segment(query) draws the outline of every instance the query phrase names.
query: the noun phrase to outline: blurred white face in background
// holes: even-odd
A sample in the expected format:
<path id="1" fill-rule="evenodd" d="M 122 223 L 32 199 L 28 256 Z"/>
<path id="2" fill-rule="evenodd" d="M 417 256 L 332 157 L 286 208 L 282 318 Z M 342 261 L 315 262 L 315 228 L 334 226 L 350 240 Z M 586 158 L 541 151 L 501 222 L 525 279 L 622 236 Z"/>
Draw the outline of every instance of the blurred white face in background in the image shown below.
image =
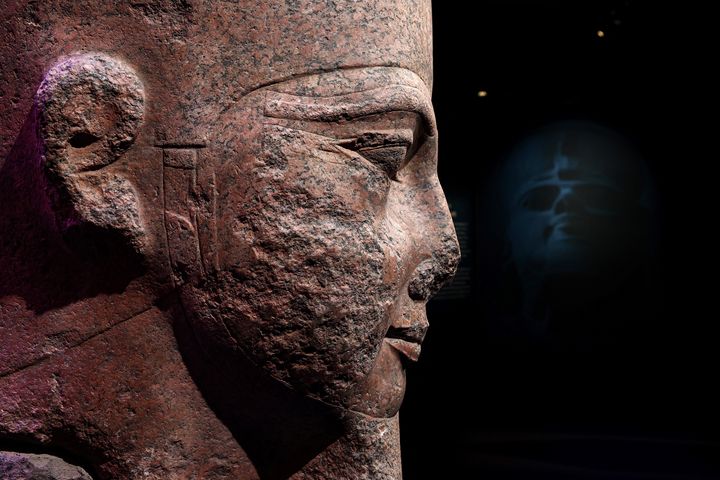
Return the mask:
<path id="1" fill-rule="evenodd" d="M 501 185 L 507 214 L 506 235 L 512 258 L 521 275 L 590 274 L 600 273 L 636 249 L 641 239 L 646 236 L 650 211 L 648 178 L 642 162 L 619 137 L 611 132 L 589 124 L 561 124 L 549 128 L 529 138 L 511 156 L 507 164 Z"/>

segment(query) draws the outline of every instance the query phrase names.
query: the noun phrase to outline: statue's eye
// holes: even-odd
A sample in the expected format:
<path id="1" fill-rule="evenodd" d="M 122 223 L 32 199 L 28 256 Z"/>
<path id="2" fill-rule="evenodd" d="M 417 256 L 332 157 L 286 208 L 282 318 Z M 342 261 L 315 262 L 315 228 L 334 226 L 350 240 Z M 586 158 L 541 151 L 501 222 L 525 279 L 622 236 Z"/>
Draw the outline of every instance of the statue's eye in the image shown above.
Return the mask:
<path id="1" fill-rule="evenodd" d="M 397 180 L 397 174 L 405 165 L 411 156 L 413 149 L 413 130 L 406 130 L 380 131 L 367 132 L 354 139 L 343 140 L 337 144 L 343 147 L 355 151 L 384 171 L 393 180 Z"/>

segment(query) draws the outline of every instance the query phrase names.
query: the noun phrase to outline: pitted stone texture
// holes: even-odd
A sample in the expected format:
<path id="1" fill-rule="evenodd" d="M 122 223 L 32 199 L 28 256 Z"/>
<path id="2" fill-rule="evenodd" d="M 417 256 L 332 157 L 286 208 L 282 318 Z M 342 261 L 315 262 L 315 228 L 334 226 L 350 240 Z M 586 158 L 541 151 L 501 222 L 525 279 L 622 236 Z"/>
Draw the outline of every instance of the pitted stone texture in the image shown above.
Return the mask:
<path id="1" fill-rule="evenodd" d="M 51 455 L 8 452 L 0 452 L 0 478 L 3 480 L 92 480 L 91 476 L 81 468 L 70 464 L 59 458 Z"/>
<path id="2" fill-rule="evenodd" d="M 46 75 L 36 94 L 36 100 L 40 117 L 40 128 L 47 159 L 53 163 L 51 167 L 73 173 L 99 169 L 111 163 L 119 157 L 132 145 L 142 120 L 144 109 L 144 89 L 136 73 L 121 61 L 101 54 L 94 53 L 70 56 L 57 63 Z"/>

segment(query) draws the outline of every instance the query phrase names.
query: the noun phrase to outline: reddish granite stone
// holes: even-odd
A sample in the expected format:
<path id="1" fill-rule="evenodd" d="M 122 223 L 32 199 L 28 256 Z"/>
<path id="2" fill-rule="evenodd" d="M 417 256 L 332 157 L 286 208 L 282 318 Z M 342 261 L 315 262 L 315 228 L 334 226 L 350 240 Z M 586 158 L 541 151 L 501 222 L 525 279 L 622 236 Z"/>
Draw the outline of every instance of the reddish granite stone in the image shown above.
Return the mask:
<path id="1" fill-rule="evenodd" d="M 91 480 L 91 478 L 82 468 L 71 465 L 51 455 L 42 455 L 8 452 L 0 452 L 0 477 L 4 480 L 46 480 L 50 479 L 65 480 Z"/>
<path id="2" fill-rule="evenodd" d="M 0 100 L 5 106 L 0 128 L 0 444 L 76 458 L 97 479 L 401 478 L 397 413 L 405 390 L 404 361 L 416 360 L 427 325 L 425 303 L 453 273 L 460 257 L 451 218 L 436 174 L 436 130 L 431 103 L 430 1 L 208 0 L 113 2 L 63 0 L 54 2 L 13 1 L 0 12 Z"/>

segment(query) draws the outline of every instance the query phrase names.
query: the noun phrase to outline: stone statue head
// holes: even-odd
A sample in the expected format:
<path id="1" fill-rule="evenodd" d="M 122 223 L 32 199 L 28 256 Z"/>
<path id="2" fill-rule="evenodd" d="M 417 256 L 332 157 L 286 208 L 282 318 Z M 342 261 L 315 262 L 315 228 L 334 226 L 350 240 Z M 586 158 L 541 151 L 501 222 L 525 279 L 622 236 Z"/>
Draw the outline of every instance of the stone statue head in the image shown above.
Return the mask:
<path id="1" fill-rule="evenodd" d="M 404 361 L 417 359 L 426 329 L 425 303 L 454 272 L 460 255 L 450 215 L 436 174 L 437 134 L 430 97 L 432 82 L 429 1 L 227 1 L 221 0 L 114 2 L 84 1 L 16 2 L 0 11 L 1 97 L 11 106 L 0 123 L 1 200 L 5 217 L 0 262 L 15 278 L 0 280 L 0 297 L 17 309 L 0 327 L 23 332 L 6 352 L 10 372 L 86 342 L 147 311 L 164 311 L 192 342 L 180 341 L 184 356 L 232 370 L 233 358 L 251 365 L 294 392 L 325 404 L 379 418 L 395 416 L 405 389 Z"/>

